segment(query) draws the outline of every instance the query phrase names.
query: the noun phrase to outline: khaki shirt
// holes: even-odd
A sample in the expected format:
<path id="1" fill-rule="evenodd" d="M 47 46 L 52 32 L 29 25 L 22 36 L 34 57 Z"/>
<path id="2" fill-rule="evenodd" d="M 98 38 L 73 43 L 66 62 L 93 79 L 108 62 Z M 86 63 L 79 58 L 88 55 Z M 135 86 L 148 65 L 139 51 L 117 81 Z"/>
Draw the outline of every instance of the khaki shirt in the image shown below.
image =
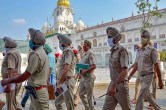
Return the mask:
<path id="1" fill-rule="evenodd" d="M 3 60 L 2 65 L 1 71 L 2 77 L 3 78 L 7 78 L 8 76 L 8 69 L 13 69 L 19 74 L 21 74 L 21 56 L 19 52 L 14 48 L 10 50 L 6 53 L 6 54 Z"/>
<path id="2" fill-rule="evenodd" d="M 43 48 L 43 46 L 42 46 L 38 48 L 34 51 L 30 53 L 32 54 L 29 55 L 28 63 L 28 67 L 27 65 L 26 71 L 28 71 L 31 75 L 28 80 L 28 85 L 32 86 L 33 87 L 38 87 L 42 85 L 47 85 L 47 79 L 49 71 L 49 63 L 48 58 Z"/>
<path id="3" fill-rule="evenodd" d="M 138 52 L 138 57 L 136 58 L 136 62 L 138 66 L 138 70 L 140 73 L 140 75 L 146 74 L 150 72 L 154 72 L 154 64 L 158 63 L 158 54 L 157 50 L 150 46 L 151 45 L 146 45 L 144 48 L 140 49 L 139 54 Z"/>
<path id="4" fill-rule="evenodd" d="M 90 66 L 94 64 L 96 65 L 95 55 L 89 50 L 83 54 L 82 58 L 80 63 L 84 64 L 88 64 Z M 94 71 L 91 71 L 90 75 L 89 76 L 90 77 L 95 78 Z M 84 78 L 88 76 L 86 76 L 83 76 Z"/>
<path id="5" fill-rule="evenodd" d="M 75 62 L 74 57 L 75 57 L 73 52 L 72 49 L 68 48 L 65 48 L 63 52 L 62 57 L 60 61 L 59 71 L 58 76 L 58 78 L 60 78 L 64 70 L 64 68 L 65 64 L 71 65 L 70 66 L 69 70 L 66 75 L 67 76 L 74 76 Z"/>
<path id="6" fill-rule="evenodd" d="M 110 50 L 111 52 L 109 60 L 109 61 L 110 77 L 112 81 L 115 81 L 119 76 L 122 71 L 122 70 L 124 67 L 128 67 L 129 58 L 128 57 L 128 53 L 126 49 L 120 45 L 117 45 Z M 127 76 L 126 74 L 125 80 L 127 80 Z"/>

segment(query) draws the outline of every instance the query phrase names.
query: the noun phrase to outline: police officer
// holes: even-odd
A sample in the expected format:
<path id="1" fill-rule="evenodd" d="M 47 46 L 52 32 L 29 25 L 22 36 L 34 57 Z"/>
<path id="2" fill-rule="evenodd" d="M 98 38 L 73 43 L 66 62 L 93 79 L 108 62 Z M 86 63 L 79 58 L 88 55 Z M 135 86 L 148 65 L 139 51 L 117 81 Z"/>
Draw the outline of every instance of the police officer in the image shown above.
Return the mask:
<path id="1" fill-rule="evenodd" d="M 136 59 L 136 64 L 130 74 L 131 77 L 135 72 L 138 68 L 138 70 L 140 74 L 141 84 L 141 88 L 139 96 L 137 102 L 136 106 L 136 110 L 143 110 L 144 102 L 145 97 L 149 102 L 155 109 L 155 110 L 159 110 L 161 109 L 157 104 L 149 90 L 151 84 L 154 76 L 154 67 L 157 74 L 159 81 L 159 85 L 160 89 L 163 89 L 163 85 L 164 86 L 162 81 L 161 72 L 158 62 L 158 54 L 157 50 L 153 48 L 153 47 L 149 45 L 150 40 L 150 36 L 151 36 L 149 31 L 145 30 L 143 30 L 141 34 L 141 41 L 142 47 L 140 51 L 139 50 L 139 55 Z"/>
<path id="2" fill-rule="evenodd" d="M 73 51 L 71 47 L 72 42 L 70 38 L 67 36 L 60 34 L 57 35 L 57 36 L 59 40 L 59 46 L 62 51 L 63 51 L 61 61 L 60 59 L 60 63 L 58 75 L 57 88 L 59 88 L 61 84 L 66 84 L 68 89 L 63 95 L 57 97 L 55 101 L 55 105 L 57 109 L 58 110 L 63 110 L 62 104 L 65 99 L 65 102 L 68 110 L 74 110 L 74 97 L 73 93 L 75 81 L 75 77 L 74 70 L 75 64 L 74 55 Z"/>
<path id="3" fill-rule="evenodd" d="M 122 109 L 123 110 L 131 110 L 131 108 L 129 96 L 129 90 L 127 78 L 128 68 L 128 54 L 126 49 L 119 44 L 119 42 L 122 37 L 118 30 L 116 28 L 112 27 L 108 27 L 106 30 L 108 37 L 108 43 L 111 48 L 111 53 L 109 61 L 109 65 L 111 81 L 107 91 L 107 93 L 109 93 L 110 94 L 106 96 L 105 102 L 103 108 L 103 110 L 115 110 L 116 105 L 119 103 Z"/>
<path id="4" fill-rule="evenodd" d="M 48 91 L 46 86 L 47 84 L 47 78 L 49 69 L 49 65 L 48 58 L 46 54 L 44 49 L 43 48 L 44 42 L 45 44 L 45 39 L 44 35 L 41 31 L 31 28 L 30 27 L 29 32 L 31 38 L 29 42 L 29 45 L 30 47 L 33 51 L 29 57 L 28 61 L 28 65 L 25 72 L 22 74 L 18 76 L 11 78 L 7 78 L 9 79 L 2 80 L 2 85 L 10 84 L 11 83 L 19 83 L 25 81 L 27 78 L 28 80 L 27 85 L 30 87 L 32 87 L 32 91 L 30 95 L 31 99 L 31 103 L 34 109 L 35 110 L 49 110 L 48 97 Z"/>
<path id="5" fill-rule="evenodd" d="M 20 74 L 21 72 L 21 57 L 20 53 L 16 50 L 17 45 L 15 41 L 12 39 L 8 37 L 4 37 L 3 39 L 5 44 L 5 54 L 2 65 L 1 71 L 2 77 L 3 79 L 8 78 L 14 77 L 16 74 Z M 21 87 L 21 83 L 17 83 L 19 84 L 16 84 L 16 88 L 15 89 L 11 91 L 10 84 L 8 84 L 5 90 L 6 94 L 6 98 L 7 108 L 9 110 L 13 110 L 22 109 L 21 105 L 18 102 L 16 98 L 16 96 L 17 96 L 19 92 Z"/>
<path id="6" fill-rule="evenodd" d="M 91 49 L 92 43 L 90 41 L 86 40 L 84 42 L 83 49 L 85 53 L 84 54 L 82 57 L 81 63 L 84 64 L 88 64 L 90 67 L 88 69 L 84 70 L 82 70 L 81 75 L 82 77 L 80 83 L 79 94 L 80 98 L 84 105 L 85 109 L 86 110 L 94 110 L 93 102 L 92 98 L 93 100 L 93 95 L 94 81 L 95 79 L 94 70 L 96 67 L 95 57 L 93 53 L 92 53 L 90 49 Z M 87 96 L 87 97 L 85 96 L 86 94 Z"/>

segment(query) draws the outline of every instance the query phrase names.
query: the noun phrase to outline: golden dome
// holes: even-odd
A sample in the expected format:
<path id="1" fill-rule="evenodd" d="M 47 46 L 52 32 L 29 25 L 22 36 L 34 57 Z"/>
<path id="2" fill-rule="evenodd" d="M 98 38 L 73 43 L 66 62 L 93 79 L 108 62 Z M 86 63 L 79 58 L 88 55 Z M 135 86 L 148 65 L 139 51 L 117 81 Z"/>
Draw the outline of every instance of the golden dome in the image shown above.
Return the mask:
<path id="1" fill-rule="evenodd" d="M 69 0 L 58 0 L 57 5 L 58 6 L 70 7 L 70 3 Z"/>

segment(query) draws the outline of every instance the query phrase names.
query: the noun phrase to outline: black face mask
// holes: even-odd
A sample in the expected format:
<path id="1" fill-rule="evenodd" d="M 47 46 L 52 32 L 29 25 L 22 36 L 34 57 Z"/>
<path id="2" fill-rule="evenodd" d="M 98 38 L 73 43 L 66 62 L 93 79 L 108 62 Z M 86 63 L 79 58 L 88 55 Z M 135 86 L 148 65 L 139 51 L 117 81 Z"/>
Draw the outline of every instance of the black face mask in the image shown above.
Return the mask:
<path id="1" fill-rule="evenodd" d="M 108 38 L 112 38 L 112 36 L 107 36 Z"/>

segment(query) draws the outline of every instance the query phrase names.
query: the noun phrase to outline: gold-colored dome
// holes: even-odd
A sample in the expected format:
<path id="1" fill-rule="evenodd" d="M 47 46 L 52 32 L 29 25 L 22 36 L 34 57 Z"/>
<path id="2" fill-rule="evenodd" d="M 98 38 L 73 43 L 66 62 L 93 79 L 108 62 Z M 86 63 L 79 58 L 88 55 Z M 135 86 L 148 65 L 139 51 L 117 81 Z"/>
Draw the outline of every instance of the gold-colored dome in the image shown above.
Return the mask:
<path id="1" fill-rule="evenodd" d="M 69 0 L 58 0 L 57 5 L 58 6 L 70 7 L 70 3 Z"/>

